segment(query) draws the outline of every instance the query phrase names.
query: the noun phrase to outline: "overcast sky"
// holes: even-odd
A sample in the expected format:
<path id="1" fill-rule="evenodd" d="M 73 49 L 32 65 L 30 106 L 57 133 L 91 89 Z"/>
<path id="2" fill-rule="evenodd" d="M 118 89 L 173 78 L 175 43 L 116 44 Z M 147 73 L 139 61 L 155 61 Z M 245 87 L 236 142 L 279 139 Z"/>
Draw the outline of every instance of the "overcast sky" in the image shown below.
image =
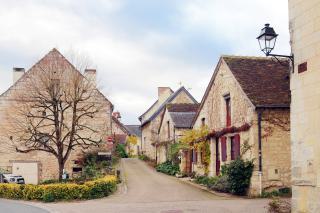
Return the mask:
<path id="1" fill-rule="evenodd" d="M 290 50 L 289 41 L 287 0 L 271 0 L 267 1 L 249 0 L 98 0 L 83 0 L 20 0 L 0 0 L 0 94 L 12 85 L 12 67 L 24 67 L 28 69 L 43 56 L 54 47 L 64 54 L 72 51 L 90 58 L 93 68 L 97 69 L 98 83 L 102 91 L 122 114 L 122 121 L 127 124 L 135 124 L 139 122 L 137 118 L 157 99 L 157 86 L 168 86 L 176 90 L 181 82 L 195 97 L 200 102 L 220 55 L 224 54 L 233 55 L 253 55 L 262 56 L 256 38 L 265 23 L 270 23 L 279 35 L 275 51 L 279 54 L 288 54 Z"/>

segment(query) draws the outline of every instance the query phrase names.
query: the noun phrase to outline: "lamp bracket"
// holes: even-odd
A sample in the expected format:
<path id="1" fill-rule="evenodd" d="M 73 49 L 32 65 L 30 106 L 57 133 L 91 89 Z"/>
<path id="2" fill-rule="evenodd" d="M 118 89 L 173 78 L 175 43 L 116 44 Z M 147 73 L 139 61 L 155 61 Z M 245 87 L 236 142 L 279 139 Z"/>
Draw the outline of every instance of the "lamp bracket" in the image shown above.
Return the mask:
<path id="1" fill-rule="evenodd" d="M 267 56 L 271 56 L 277 60 L 278 62 L 279 63 L 284 66 L 287 66 L 281 62 L 279 58 L 286 58 L 290 59 L 292 68 L 292 73 L 294 73 L 294 56 L 292 55 L 286 55 L 272 54 L 269 53 L 265 55 Z"/>

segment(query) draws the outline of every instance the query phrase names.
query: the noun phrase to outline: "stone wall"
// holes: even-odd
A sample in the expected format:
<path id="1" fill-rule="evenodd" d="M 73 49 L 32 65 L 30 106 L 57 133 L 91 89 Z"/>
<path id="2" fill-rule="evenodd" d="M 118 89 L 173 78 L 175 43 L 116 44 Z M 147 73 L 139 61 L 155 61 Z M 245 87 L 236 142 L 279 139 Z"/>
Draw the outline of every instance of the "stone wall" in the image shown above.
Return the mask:
<path id="1" fill-rule="evenodd" d="M 320 101 L 320 36 L 320 2 L 317 0 L 289 0 L 289 14 L 291 41 L 295 64 L 294 68 L 294 72 L 291 76 L 291 95 L 292 99 L 291 110 L 291 132 L 292 154 L 292 170 L 293 192 L 292 205 L 293 203 L 293 212 L 320 212 L 320 204 L 319 200 L 320 194 L 320 152 L 319 139 L 320 133 L 319 129 L 320 125 L 320 109 L 319 105 Z M 300 69 L 300 74 L 298 66 L 306 62 L 306 69 Z"/>

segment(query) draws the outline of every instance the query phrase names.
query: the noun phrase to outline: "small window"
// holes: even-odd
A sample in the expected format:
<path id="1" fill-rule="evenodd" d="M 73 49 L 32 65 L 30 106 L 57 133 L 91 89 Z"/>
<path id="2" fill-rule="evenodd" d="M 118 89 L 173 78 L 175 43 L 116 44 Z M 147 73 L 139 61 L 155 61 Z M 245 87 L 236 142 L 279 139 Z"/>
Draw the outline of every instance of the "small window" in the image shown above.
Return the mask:
<path id="1" fill-rule="evenodd" d="M 204 126 L 205 126 L 205 118 L 202 118 L 201 121 L 201 125 Z"/>
<path id="2" fill-rule="evenodd" d="M 230 95 L 228 95 L 224 97 L 225 101 L 226 109 L 226 125 L 227 127 L 231 126 L 231 104 Z"/>

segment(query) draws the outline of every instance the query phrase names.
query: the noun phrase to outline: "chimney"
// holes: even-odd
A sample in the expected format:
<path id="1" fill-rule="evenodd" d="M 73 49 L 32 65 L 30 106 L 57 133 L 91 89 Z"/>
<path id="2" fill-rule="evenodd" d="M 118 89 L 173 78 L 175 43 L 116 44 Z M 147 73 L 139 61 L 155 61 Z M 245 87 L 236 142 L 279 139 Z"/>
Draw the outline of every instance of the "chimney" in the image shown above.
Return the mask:
<path id="1" fill-rule="evenodd" d="M 173 92 L 170 87 L 158 87 L 158 98 L 159 102 L 164 102 Z"/>
<path id="2" fill-rule="evenodd" d="M 119 120 L 121 119 L 121 116 L 119 111 L 115 111 L 117 112 L 113 112 L 112 115 L 114 117 Z"/>
<path id="3" fill-rule="evenodd" d="M 17 82 L 24 74 L 25 73 L 25 69 L 23 68 L 14 67 L 13 70 L 13 84 Z"/>
<path id="4" fill-rule="evenodd" d="M 84 74 L 85 78 L 95 87 L 96 87 L 96 69 L 85 69 Z"/>

